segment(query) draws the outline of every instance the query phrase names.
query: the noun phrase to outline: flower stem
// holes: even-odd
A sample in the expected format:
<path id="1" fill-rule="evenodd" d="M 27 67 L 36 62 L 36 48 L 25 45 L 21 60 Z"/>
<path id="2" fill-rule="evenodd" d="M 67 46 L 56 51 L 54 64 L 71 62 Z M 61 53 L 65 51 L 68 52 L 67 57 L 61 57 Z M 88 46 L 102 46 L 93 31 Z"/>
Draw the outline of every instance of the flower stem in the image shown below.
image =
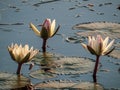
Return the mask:
<path id="1" fill-rule="evenodd" d="M 22 63 L 18 63 L 18 66 L 16 74 L 19 75 L 20 75 L 21 67 L 22 67 Z"/>
<path id="2" fill-rule="evenodd" d="M 97 82 L 96 78 L 97 68 L 98 70 L 99 58 L 101 56 L 96 56 L 96 61 L 93 74 L 93 79 L 95 83 Z"/>
<path id="3" fill-rule="evenodd" d="M 46 45 L 47 39 L 43 39 L 43 43 L 42 48 L 43 52 L 46 52 Z"/>

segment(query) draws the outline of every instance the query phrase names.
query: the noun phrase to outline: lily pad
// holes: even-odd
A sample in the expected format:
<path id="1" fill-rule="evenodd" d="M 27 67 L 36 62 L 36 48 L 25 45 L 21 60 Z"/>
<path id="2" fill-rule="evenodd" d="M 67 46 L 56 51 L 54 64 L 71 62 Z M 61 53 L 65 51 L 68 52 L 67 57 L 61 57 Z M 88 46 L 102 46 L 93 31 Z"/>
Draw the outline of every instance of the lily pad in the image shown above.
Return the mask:
<path id="1" fill-rule="evenodd" d="M 3 89 L 1 90 L 11 89 L 15 89 L 22 88 L 29 84 L 30 84 L 30 83 L 29 79 L 21 75 L 19 76 L 15 75 L 17 74 L 12 74 L 8 73 L 0 72 L 0 90 Z"/>
<path id="2" fill-rule="evenodd" d="M 87 30 L 108 30 L 115 33 L 120 33 L 120 24 L 118 23 L 104 22 L 88 22 L 86 23 L 78 24 L 73 27 L 73 29 Z"/>
<path id="3" fill-rule="evenodd" d="M 49 53 L 45 55 L 40 53 L 39 53 L 37 57 L 33 59 L 35 60 L 34 61 L 35 63 L 40 65 L 40 69 L 45 71 L 46 73 L 46 71 L 49 72 L 56 74 L 76 74 L 87 73 L 93 71 L 94 66 L 95 62 L 92 62 L 94 61 L 88 58 L 76 57 L 68 57 L 55 54 L 51 54 L 53 53 L 49 54 Z M 41 71 L 40 72 L 41 74 Z"/>
<path id="4" fill-rule="evenodd" d="M 94 62 L 91 60 L 87 58 L 75 57 L 61 57 L 60 59 L 55 61 L 55 62 L 60 64 L 60 67 L 56 68 L 55 69 L 55 73 L 59 74 L 63 73 L 64 74 L 78 74 L 87 73 L 93 71 L 95 62 Z"/>
<path id="5" fill-rule="evenodd" d="M 48 89 L 46 88 L 52 88 L 57 89 L 55 88 L 64 89 L 62 88 L 66 89 L 70 89 L 68 88 L 73 89 L 87 90 L 104 90 L 104 89 L 101 85 L 89 82 L 77 82 L 79 83 L 75 82 L 63 81 L 49 81 L 45 83 L 40 83 L 36 85 L 36 88 L 42 88 L 46 89 L 44 88 Z"/>
<path id="6" fill-rule="evenodd" d="M 111 39 L 118 39 L 119 38 L 120 40 L 120 33 L 115 33 L 107 31 L 93 30 L 95 31 L 90 31 L 78 32 L 76 33 L 78 36 L 85 37 L 96 35 L 98 35 L 98 34 L 102 36 L 103 37 L 109 36 Z"/>
<path id="7" fill-rule="evenodd" d="M 120 59 L 120 50 L 114 50 L 108 55 L 114 58 Z"/>
<path id="8" fill-rule="evenodd" d="M 32 71 L 30 74 L 30 75 L 32 78 L 41 79 L 48 79 L 56 77 L 56 75 L 48 71 L 40 70 L 34 70 L 36 71 Z"/>
<path id="9" fill-rule="evenodd" d="M 50 52 L 42 53 L 41 52 L 34 58 L 33 62 L 36 64 L 40 65 L 41 67 L 45 67 L 45 66 L 49 67 L 54 68 L 58 66 L 60 65 L 54 62 L 57 60 L 59 60 L 60 57 L 64 57 L 62 55 L 51 53 Z"/>

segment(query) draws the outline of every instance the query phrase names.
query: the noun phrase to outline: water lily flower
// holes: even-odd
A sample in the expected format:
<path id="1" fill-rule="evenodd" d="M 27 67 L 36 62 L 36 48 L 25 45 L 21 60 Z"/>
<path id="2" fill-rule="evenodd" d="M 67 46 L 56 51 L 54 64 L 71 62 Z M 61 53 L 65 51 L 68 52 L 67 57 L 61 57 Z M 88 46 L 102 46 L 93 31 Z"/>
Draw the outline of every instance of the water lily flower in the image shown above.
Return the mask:
<path id="1" fill-rule="evenodd" d="M 8 46 L 8 50 L 12 59 L 16 62 L 18 63 L 18 68 L 16 73 L 19 74 L 20 74 L 21 68 L 23 63 L 25 63 L 31 61 L 34 56 L 38 53 L 38 51 L 36 48 L 34 51 L 33 47 L 29 48 L 29 46 L 27 44 L 23 46 L 20 44 L 21 45 L 15 44 L 12 43 L 11 46 Z"/>
<path id="2" fill-rule="evenodd" d="M 104 39 L 100 36 L 102 35 L 97 35 L 96 39 L 94 36 L 88 36 L 88 44 L 87 45 L 83 43 L 81 43 L 82 46 L 91 53 L 91 54 L 96 55 L 96 61 L 94 70 L 93 75 L 94 79 L 96 76 L 97 70 L 99 61 L 99 57 L 102 55 L 107 55 L 113 51 L 115 49 L 113 48 L 111 49 L 112 46 L 114 42 L 114 40 L 112 40 L 109 44 L 109 37 L 107 37 Z"/>
<path id="3" fill-rule="evenodd" d="M 56 25 L 55 18 L 51 23 L 51 20 L 47 18 L 44 22 L 42 26 L 42 28 L 40 32 L 37 28 L 36 28 L 34 24 L 30 23 L 30 27 L 31 27 L 35 34 L 43 39 L 43 46 L 42 47 L 44 53 L 46 50 L 46 41 L 47 39 L 52 37 L 56 34 L 60 27 L 59 25 L 55 31 L 55 27 Z"/>

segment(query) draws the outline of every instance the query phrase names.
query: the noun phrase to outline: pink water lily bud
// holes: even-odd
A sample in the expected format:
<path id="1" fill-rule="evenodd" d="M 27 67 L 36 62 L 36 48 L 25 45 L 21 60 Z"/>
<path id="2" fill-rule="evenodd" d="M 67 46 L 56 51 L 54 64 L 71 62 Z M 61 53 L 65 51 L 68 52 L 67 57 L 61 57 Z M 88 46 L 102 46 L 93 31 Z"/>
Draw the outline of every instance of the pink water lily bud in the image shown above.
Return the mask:
<path id="1" fill-rule="evenodd" d="M 114 49 L 115 48 L 111 49 L 111 48 L 114 42 L 114 40 L 112 40 L 109 44 L 109 37 L 106 37 L 103 41 L 103 37 L 102 39 L 101 35 L 97 35 L 96 39 L 94 36 L 88 36 L 88 44 L 81 43 L 83 47 L 91 53 L 95 55 L 100 55 L 98 56 L 102 55 L 106 55 L 113 51 Z"/>
<path id="2" fill-rule="evenodd" d="M 42 26 L 41 30 L 40 31 L 31 23 L 30 22 L 30 26 L 37 36 L 42 37 L 40 38 L 46 39 L 50 38 L 54 36 L 58 30 L 60 26 L 57 26 L 59 27 L 55 30 L 56 23 L 55 18 L 52 22 L 51 19 L 48 18 L 46 19 L 45 20 L 41 26 Z"/>

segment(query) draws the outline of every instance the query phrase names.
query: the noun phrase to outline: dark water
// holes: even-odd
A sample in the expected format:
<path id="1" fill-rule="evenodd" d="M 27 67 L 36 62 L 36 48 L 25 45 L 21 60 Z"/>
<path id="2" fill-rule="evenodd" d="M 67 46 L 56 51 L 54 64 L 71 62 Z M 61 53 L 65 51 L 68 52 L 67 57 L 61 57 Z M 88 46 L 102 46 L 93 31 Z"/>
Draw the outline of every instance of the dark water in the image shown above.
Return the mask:
<path id="1" fill-rule="evenodd" d="M 79 56 L 86 57 L 94 59 L 95 57 L 90 54 L 83 49 L 79 43 L 75 44 L 65 42 L 65 38 L 70 36 L 74 36 L 77 31 L 76 30 L 72 30 L 72 28 L 75 24 L 89 22 L 102 21 L 115 22 L 119 23 L 120 19 L 120 12 L 117 8 L 120 4 L 120 0 L 59 0 L 57 1 L 44 3 L 36 0 L 0 0 L 0 52 L 1 50 L 0 57 L 0 72 L 7 72 L 12 73 L 16 71 L 16 69 L 17 65 L 11 59 L 9 54 L 7 50 L 7 46 L 11 44 L 13 41 L 13 43 L 24 44 L 29 44 L 30 46 L 34 46 L 34 48 L 36 48 L 41 49 L 42 41 L 39 37 L 36 37 L 32 30 L 29 27 L 29 23 L 31 22 L 37 25 L 41 24 L 44 20 L 46 18 L 56 19 L 56 25 L 60 24 L 62 26 L 61 27 L 57 35 L 52 38 L 48 40 L 48 44 L 49 48 L 47 48 L 48 53 L 49 52 L 58 53 L 67 56 Z M 107 61 L 111 60 L 114 61 L 118 61 L 118 59 L 116 59 L 108 57 L 101 57 L 102 69 L 107 69 L 111 71 L 107 72 L 98 72 L 98 76 L 97 78 L 99 83 L 103 86 L 108 89 L 113 88 L 120 89 L 120 73 L 118 70 L 120 67 L 120 65 L 116 65 L 113 63 Z M 91 73 L 86 75 L 81 75 L 75 78 L 69 78 L 73 80 L 77 80 L 79 79 L 85 81 L 92 81 L 91 75 L 93 75 Z M 22 71 L 27 77 L 28 71 L 28 66 L 24 64 L 23 68 L 27 67 L 25 68 L 27 69 L 22 69 Z M 91 8 L 86 8 L 87 4 L 92 4 L 95 6 Z M 37 81 L 33 79 L 33 84 Z M 42 1 L 46 2 L 46 0 Z"/>

